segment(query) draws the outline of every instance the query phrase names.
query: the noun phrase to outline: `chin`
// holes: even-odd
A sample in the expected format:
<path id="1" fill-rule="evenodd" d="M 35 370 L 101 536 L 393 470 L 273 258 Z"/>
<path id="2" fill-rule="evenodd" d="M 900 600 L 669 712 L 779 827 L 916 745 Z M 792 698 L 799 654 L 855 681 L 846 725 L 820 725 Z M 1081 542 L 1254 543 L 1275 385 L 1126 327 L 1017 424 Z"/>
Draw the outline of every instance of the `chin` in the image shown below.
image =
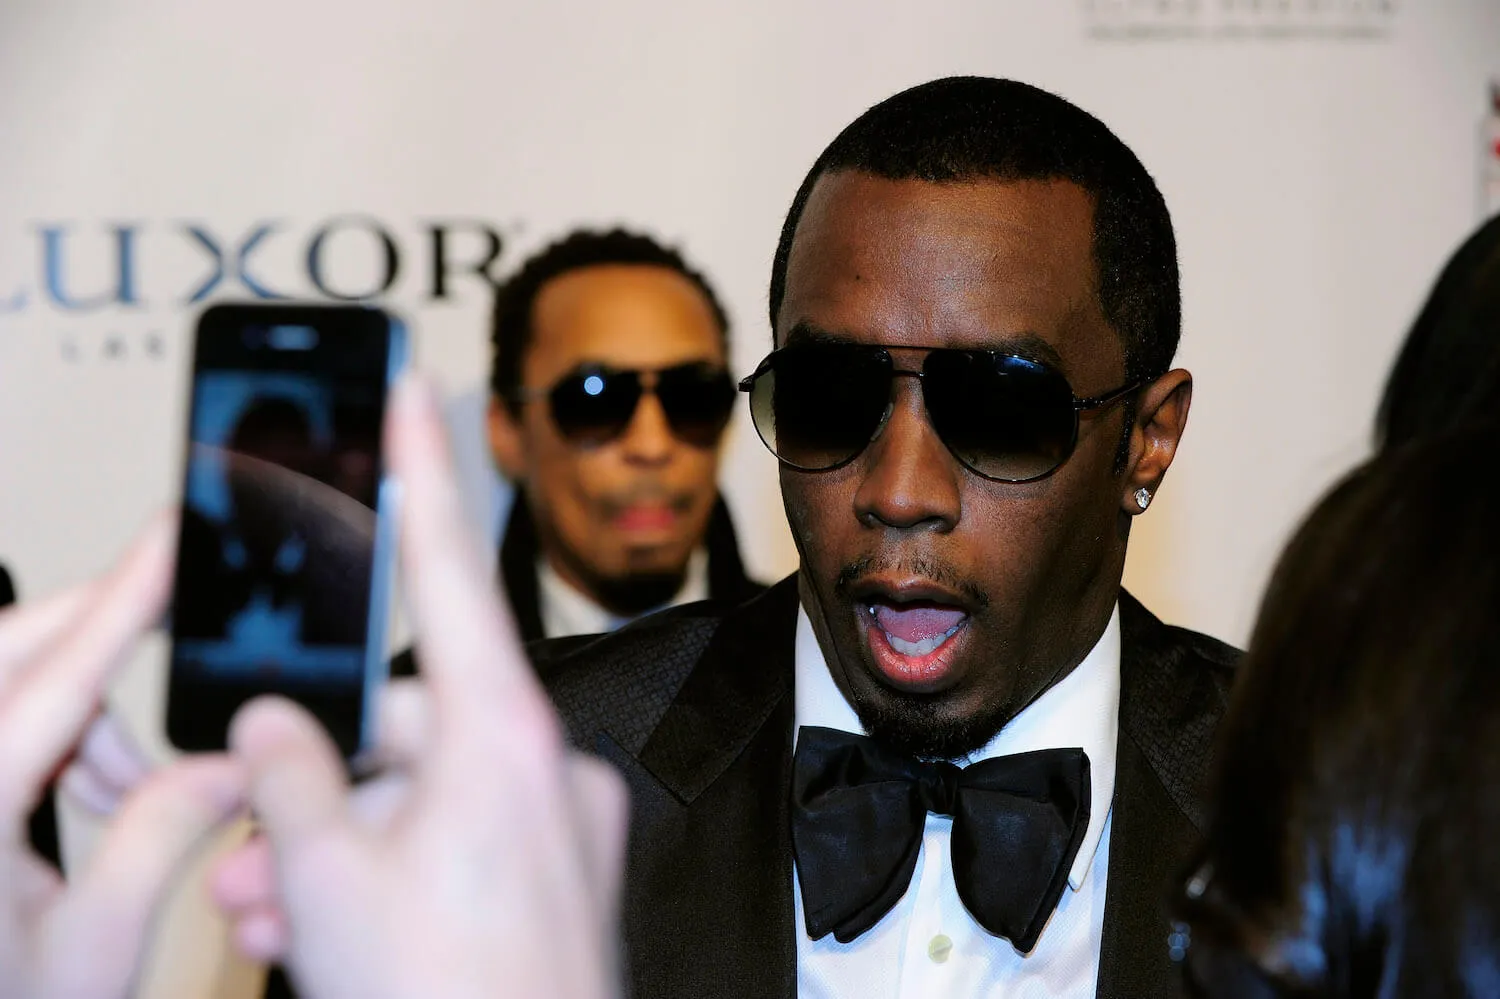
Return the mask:
<path id="1" fill-rule="evenodd" d="M 951 689 L 932 694 L 897 691 L 875 681 L 872 688 L 851 697 L 853 709 L 869 735 L 889 748 L 923 759 L 959 760 L 986 746 L 1010 720 L 1013 714 L 1008 704 L 998 698 L 989 703 L 980 697 L 978 705 L 969 703 L 975 692 L 961 689 Z"/>
<path id="2" fill-rule="evenodd" d="M 621 580 L 636 576 L 674 575 L 680 577 L 685 575 L 691 551 L 685 553 L 677 549 L 667 550 L 649 549 L 644 551 L 638 550 L 627 550 L 624 560 L 625 570 L 618 575 Z"/>
<path id="3" fill-rule="evenodd" d="M 669 603 L 681 590 L 685 576 L 685 561 L 677 563 L 659 563 L 660 567 L 651 565 L 629 565 L 624 572 L 596 577 L 592 582 L 591 588 L 599 602 L 613 611 L 629 616 L 633 616 L 660 608 Z"/>

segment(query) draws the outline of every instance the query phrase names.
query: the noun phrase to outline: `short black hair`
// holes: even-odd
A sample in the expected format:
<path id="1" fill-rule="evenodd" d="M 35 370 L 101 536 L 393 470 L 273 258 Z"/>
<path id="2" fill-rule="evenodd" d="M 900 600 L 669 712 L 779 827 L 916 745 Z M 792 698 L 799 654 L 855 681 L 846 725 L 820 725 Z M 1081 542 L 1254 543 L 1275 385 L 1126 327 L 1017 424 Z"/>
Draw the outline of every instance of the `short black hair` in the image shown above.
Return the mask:
<path id="1" fill-rule="evenodd" d="M 664 268 L 683 275 L 703 294 L 727 348 L 729 319 L 718 297 L 702 273 L 688 264 L 679 252 L 646 235 L 618 228 L 607 231 L 576 229 L 528 258 L 496 291 L 491 332 L 493 355 L 490 384 L 493 395 L 511 404 L 521 384 L 525 351 L 531 342 L 533 306 L 542 288 L 550 281 L 569 272 L 600 265 L 644 265 Z"/>
<path id="2" fill-rule="evenodd" d="M 848 170 L 888 179 L 946 183 L 988 179 L 1000 181 L 1065 180 L 1082 187 L 1094 199 L 1093 242 L 1099 298 L 1103 313 L 1122 340 L 1129 380 L 1160 375 L 1168 369 L 1180 338 L 1180 290 L 1175 238 L 1164 198 L 1138 158 L 1098 119 L 1056 95 L 1016 81 L 978 77 L 951 77 L 916 86 L 875 105 L 846 127 L 818 157 L 798 190 L 783 227 L 773 263 L 769 297 L 770 320 L 774 331 L 785 292 L 788 261 L 797 227 L 815 183 L 825 173 Z"/>
<path id="3" fill-rule="evenodd" d="M 1498 215 L 1475 232 L 1449 260 L 1411 329 L 1388 378 L 1377 417 L 1376 434 L 1380 448 L 1395 447 L 1500 414 L 1500 219 Z"/>

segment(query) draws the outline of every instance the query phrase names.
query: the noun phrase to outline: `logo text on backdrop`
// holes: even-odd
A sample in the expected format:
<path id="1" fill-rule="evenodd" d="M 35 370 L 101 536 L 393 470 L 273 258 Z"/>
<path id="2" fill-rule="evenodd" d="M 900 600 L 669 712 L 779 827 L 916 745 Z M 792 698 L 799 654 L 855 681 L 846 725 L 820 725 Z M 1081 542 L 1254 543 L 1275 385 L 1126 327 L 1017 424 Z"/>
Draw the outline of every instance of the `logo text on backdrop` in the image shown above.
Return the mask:
<path id="1" fill-rule="evenodd" d="M 179 325 L 211 299 L 308 300 L 338 302 L 397 300 L 409 307 L 427 309 L 481 298 L 486 303 L 500 279 L 499 265 L 509 237 L 518 228 L 470 218 L 431 220 L 396 226 L 369 215 L 343 215 L 308 224 L 266 219 L 237 224 L 198 221 L 85 223 L 39 220 L 0 236 L 10 244 L 0 251 L 0 323 L 15 327 L 17 320 L 57 331 L 64 357 L 76 361 L 91 352 L 80 349 L 78 337 L 98 333 L 97 356 L 117 360 L 136 341 L 146 356 L 160 356 L 163 325 Z"/>
<path id="2" fill-rule="evenodd" d="M 1081 0 L 1086 35 L 1099 41 L 1208 41 L 1322 39 L 1339 40 L 1381 40 L 1390 36 L 1397 12 L 1398 0 Z"/>

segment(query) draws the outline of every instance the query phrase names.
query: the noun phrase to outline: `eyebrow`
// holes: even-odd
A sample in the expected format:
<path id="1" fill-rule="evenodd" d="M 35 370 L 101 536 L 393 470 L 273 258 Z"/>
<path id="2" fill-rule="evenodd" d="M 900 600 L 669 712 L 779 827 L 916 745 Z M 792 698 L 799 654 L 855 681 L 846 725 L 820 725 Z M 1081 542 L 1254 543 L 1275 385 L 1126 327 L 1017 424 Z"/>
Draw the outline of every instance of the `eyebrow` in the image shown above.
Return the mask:
<path id="1" fill-rule="evenodd" d="M 818 345 L 839 344 L 848 344 L 857 342 L 854 337 L 846 333 L 838 333 L 819 327 L 812 323 L 804 320 L 795 324 L 787 334 L 781 346 L 814 344 Z"/>
<path id="2" fill-rule="evenodd" d="M 1016 355 L 1025 359 L 1044 363 L 1061 370 L 1064 362 L 1057 350 L 1037 333 L 1029 330 L 1008 333 L 996 334 L 984 343 L 967 349 L 978 349 Z M 825 329 L 807 321 L 799 321 L 788 331 L 782 346 L 816 344 L 820 345 L 864 343 L 849 333 Z M 877 344 L 892 348 L 900 348 L 901 344 Z M 938 345 L 913 345 L 918 348 Z"/>

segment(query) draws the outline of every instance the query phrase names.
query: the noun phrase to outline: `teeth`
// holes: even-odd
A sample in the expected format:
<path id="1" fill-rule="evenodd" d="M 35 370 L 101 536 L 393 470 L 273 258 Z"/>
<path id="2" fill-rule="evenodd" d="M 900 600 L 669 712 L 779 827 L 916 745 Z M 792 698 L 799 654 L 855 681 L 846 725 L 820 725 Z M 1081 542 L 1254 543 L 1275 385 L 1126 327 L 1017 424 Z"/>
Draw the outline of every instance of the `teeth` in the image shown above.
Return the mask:
<path id="1" fill-rule="evenodd" d="M 893 649 L 905 656 L 924 656 L 934 651 L 955 634 L 963 624 L 959 624 L 940 635 L 934 636 L 919 642 L 909 642 L 882 630 L 885 637 Z"/>

